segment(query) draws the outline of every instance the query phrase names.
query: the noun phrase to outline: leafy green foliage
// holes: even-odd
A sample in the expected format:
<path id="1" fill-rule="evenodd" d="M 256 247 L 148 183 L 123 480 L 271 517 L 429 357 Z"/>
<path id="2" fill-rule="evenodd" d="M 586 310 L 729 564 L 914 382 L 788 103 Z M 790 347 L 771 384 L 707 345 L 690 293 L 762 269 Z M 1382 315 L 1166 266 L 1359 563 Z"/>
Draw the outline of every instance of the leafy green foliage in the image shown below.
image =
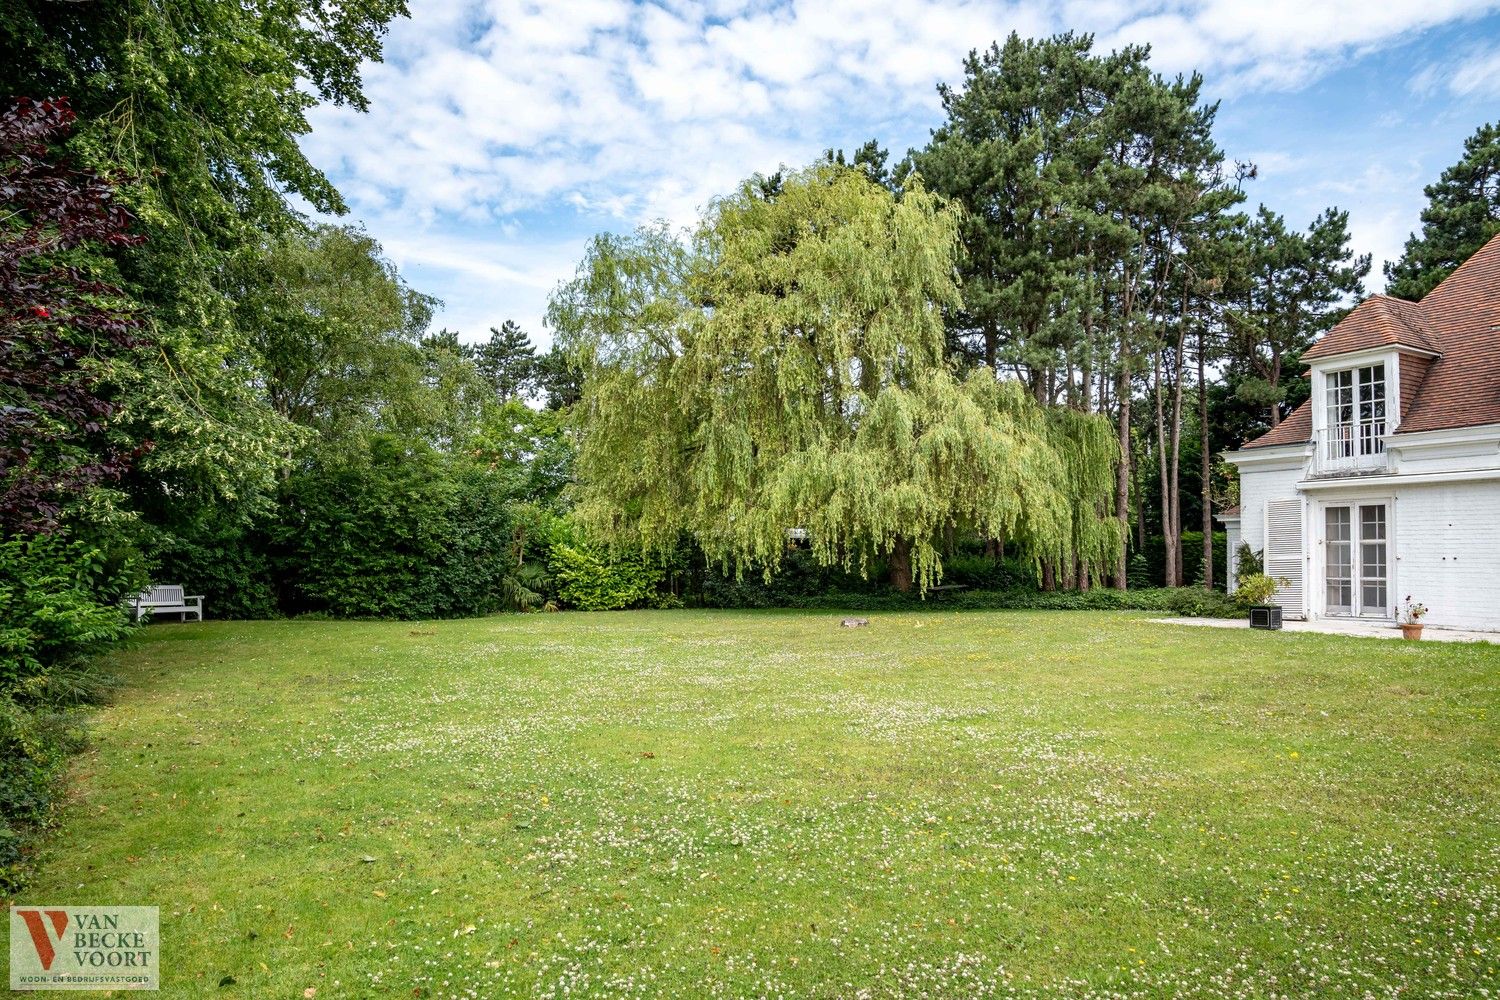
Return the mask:
<path id="1" fill-rule="evenodd" d="M 1234 381 L 1238 398 L 1275 414 L 1274 423 L 1305 397 L 1301 379 L 1284 380 L 1303 350 L 1347 313 L 1347 303 L 1364 295 L 1363 279 L 1370 272 L 1371 256 L 1353 254 L 1347 211 L 1326 209 L 1302 233 L 1288 227 L 1282 217 L 1262 206 L 1243 232 L 1242 264 L 1227 287 L 1234 304 L 1225 315 L 1229 327 L 1231 356 L 1239 363 L 1240 375 Z"/>
<path id="2" fill-rule="evenodd" d="M 683 606 L 675 586 L 684 567 L 682 553 L 674 549 L 664 552 L 622 547 L 611 550 L 589 542 L 584 535 L 564 522 L 555 527 L 549 550 L 549 568 L 560 600 L 564 606 L 585 611 L 619 610 L 629 608 L 662 608 Z"/>
<path id="3" fill-rule="evenodd" d="M 150 546 L 155 558 L 153 579 L 183 585 L 188 592 L 207 596 L 209 617 L 240 619 L 273 618 L 280 615 L 276 578 L 270 552 L 269 512 L 246 520 L 237 508 L 207 506 L 190 510 L 154 536 Z"/>
<path id="4" fill-rule="evenodd" d="M 1197 531 L 1182 532 L 1181 541 L 1184 554 L 1184 577 L 1179 583 L 1183 586 L 1199 585 L 1203 579 L 1202 532 Z M 1163 538 L 1159 535 L 1147 536 L 1145 548 L 1137 555 L 1145 560 L 1145 580 L 1141 586 L 1163 586 L 1166 578 Z M 1227 577 L 1227 535 L 1223 532 L 1214 532 L 1213 536 L 1214 578 L 1217 587 L 1222 590 Z M 1138 586 L 1132 579 L 1131 586 Z M 1133 555 L 1132 566 L 1136 562 Z"/>
<path id="5" fill-rule="evenodd" d="M 938 543 L 951 526 L 1004 538 L 1033 557 L 1109 562 L 1121 541 L 1114 525 L 1096 514 L 1107 497 L 1116 453 L 1107 423 L 1081 414 L 1049 415 L 1017 384 L 982 372 L 957 380 L 944 363 L 942 307 L 958 302 L 953 277 L 957 216 L 915 184 L 898 200 L 857 171 L 826 164 L 784 178 L 773 198 L 752 182 L 713 206 L 689 247 L 661 228 L 594 240 L 576 278 L 553 297 L 550 321 L 587 375 L 582 403 L 577 518 L 602 539 L 661 549 L 689 533 L 713 561 L 773 574 L 785 554 L 788 530 L 805 527 L 818 561 L 861 570 L 886 556 L 896 586 L 935 583 L 941 569 Z"/>
<path id="6" fill-rule="evenodd" d="M 1446 169 L 1437 182 L 1424 188 L 1429 203 L 1421 212 L 1422 233 L 1409 236 L 1400 259 L 1386 264 L 1387 294 L 1418 301 L 1500 231 L 1500 122 L 1483 125 L 1465 141 L 1461 161 Z"/>
<path id="7" fill-rule="evenodd" d="M 333 446 L 379 429 L 396 431 L 422 425 L 423 361 L 418 341 L 431 316 L 432 300 L 408 288 L 373 238 L 353 227 L 316 226 L 306 233 L 292 230 L 240 251 L 233 268 L 236 324 L 247 333 L 265 379 L 266 396 L 275 412 L 290 422 L 316 431 L 322 445 Z"/>
<path id="8" fill-rule="evenodd" d="M 534 345 L 524 331 L 513 320 L 505 320 L 500 328 L 490 327 L 490 339 L 474 346 L 472 353 L 479 372 L 501 400 L 517 399 L 530 395 L 536 387 L 538 376 L 538 360 Z"/>
<path id="9" fill-rule="evenodd" d="M 665 573 L 661 566 L 654 565 L 638 552 L 613 556 L 589 547 L 563 543 L 552 546 L 549 567 L 558 584 L 558 594 L 567 606 L 585 611 L 613 610 L 651 606 Z"/>
<path id="10" fill-rule="evenodd" d="M 516 399 L 510 399 L 486 409 L 481 424 L 473 429 L 468 448 L 469 454 L 492 468 L 510 470 L 518 476 L 517 496 L 526 501 L 547 506 L 555 504 L 572 475 L 574 452 L 565 427 L 565 416 L 554 410 L 537 410 Z"/>
<path id="11" fill-rule="evenodd" d="M 24 832 L 48 822 L 55 794 L 54 780 L 81 737 L 74 707 L 101 697 L 107 685 L 86 660 L 132 630 L 121 597 L 137 578 L 129 572 L 121 573 L 108 553 L 96 546 L 55 534 L 0 541 L 0 892 L 14 887 Z"/>
<path id="12" fill-rule="evenodd" d="M 126 634 L 130 628 L 124 606 L 117 601 L 122 595 L 122 580 L 112 573 L 105 552 L 81 542 L 54 535 L 10 539 L 0 542 L 0 692 L 23 692 L 53 666 L 71 667 Z"/>
<path id="13" fill-rule="evenodd" d="M 1274 578 L 1258 572 L 1243 575 L 1238 581 L 1234 597 L 1235 601 L 1243 607 L 1250 607 L 1264 605 L 1270 602 L 1280 587 L 1289 584 L 1284 578 Z"/>
<path id="14" fill-rule="evenodd" d="M 1106 588 L 1042 591 L 1035 586 L 947 591 L 928 591 L 926 595 L 901 593 L 888 588 L 866 588 L 860 589 L 828 589 L 802 594 L 779 593 L 774 603 L 766 603 L 751 592 L 713 587 L 705 591 L 705 607 L 772 607 L 842 611 L 928 610 L 937 611 L 1028 610 L 1084 611 L 1115 610 L 1140 610 L 1191 617 L 1237 617 L 1239 608 L 1222 594 L 1194 587 L 1129 589 L 1124 591 Z"/>
<path id="15" fill-rule="evenodd" d="M 506 605 L 506 578 L 516 564 L 512 547 L 511 484 L 505 476 L 386 438 L 376 437 L 365 455 L 343 462 L 327 463 L 296 474 L 287 483 L 287 500 L 274 528 L 278 574 L 289 592 L 285 598 L 288 609 L 354 617 L 431 618 L 489 614 Z"/>
<path id="16" fill-rule="evenodd" d="M 1151 92 L 1146 49 L 1134 46 L 1106 55 L 1093 53 L 1093 37 L 1068 33 L 1034 41 L 1013 33 L 1004 41 L 965 57 L 962 86 L 940 85 L 945 119 L 926 148 L 914 155 L 912 165 L 931 188 L 963 204 L 963 305 L 948 315 L 955 345 L 961 353 L 992 368 L 999 363 L 1022 367 L 1037 388 L 1045 382 L 1047 369 L 1060 354 L 1080 356 L 1081 318 L 1097 295 L 1088 257 L 1127 247 L 1131 236 L 1114 216 L 1128 185 L 1143 177 L 1110 162 L 1111 139 L 1122 140 L 1133 123 L 1145 124 L 1144 97 Z M 1128 107 L 1139 109 L 1132 123 Z"/>
<path id="17" fill-rule="evenodd" d="M 1250 576 L 1262 574 L 1264 570 L 1263 560 L 1260 552 L 1252 549 L 1247 542 L 1242 541 L 1236 551 L 1236 579 L 1238 583 Z"/>

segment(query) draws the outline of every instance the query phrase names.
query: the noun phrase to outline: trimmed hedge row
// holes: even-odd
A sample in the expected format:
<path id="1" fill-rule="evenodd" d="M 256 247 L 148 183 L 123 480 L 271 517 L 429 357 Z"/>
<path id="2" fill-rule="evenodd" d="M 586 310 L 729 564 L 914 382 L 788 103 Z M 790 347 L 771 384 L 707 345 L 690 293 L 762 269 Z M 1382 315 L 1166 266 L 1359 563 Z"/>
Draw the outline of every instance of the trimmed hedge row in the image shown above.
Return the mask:
<path id="1" fill-rule="evenodd" d="M 929 592 L 926 596 L 893 592 L 833 591 L 817 595 L 787 596 L 774 606 L 793 609 L 868 611 L 899 610 L 1141 610 L 1191 617 L 1241 617 L 1242 611 L 1236 603 L 1218 591 L 1211 592 L 1195 587 L 1153 588 L 1122 591 L 1100 588 L 1083 591 L 1043 591 L 1026 588 Z M 705 606 L 731 607 L 743 605 L 716 605 L 706 599 Z"/>

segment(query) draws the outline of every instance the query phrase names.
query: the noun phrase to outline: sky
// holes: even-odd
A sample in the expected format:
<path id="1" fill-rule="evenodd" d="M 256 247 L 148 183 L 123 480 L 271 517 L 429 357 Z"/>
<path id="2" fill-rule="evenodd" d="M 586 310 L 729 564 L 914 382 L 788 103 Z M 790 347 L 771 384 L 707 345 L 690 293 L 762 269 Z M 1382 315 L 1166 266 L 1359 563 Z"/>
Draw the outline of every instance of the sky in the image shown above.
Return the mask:
<path id="1" fill-rule="evenodd" d="M 411 0 L 411 17 L 392 24 L 383 62 L 364 67 L 368 113 L 325 106 L 313 110 L 303 148 L 343 191 L 353 220 L 366 226 L 413 287 L 443 300 L 435 322 L 475 341 L 506 319 L 516 320 L 542 347 L 551 341 L 543 322 L 549 292 L 573 275 L 589 237 L 663 219 L 686 227 L 711 199 L 754 173 L 807 164 L 831 147 L 852 151 L 871 136 L 892 151 L 892 161 L 924 143 L 941 119 L 938 83 L 960 83 L 963 55 L 1011 33 L 1038 37 L 1066 30 L 1093 33 L 1099 50 L 1149 42 L 1153 69 L 1166 74 L 1203 72 L 1205 98 L 1221 102 L 1215 135 L 1229 157 L 1259 165 L 1247 194 L 1303 228 L 1328 205 L 1349 210 L 1355 248 L 1376 260 L 1366 291 L 1382 289 L 1381 262 L 1397 256 L 1424 203 L 1423 187 L 1459 158 L 1463 140 L 1484 122 L 1500 119 L 1500 0 L 1218 0 L 1202 4 L 1112 0 L 981 2 L 977 0 L 703 0 L 567 0 Z"/>

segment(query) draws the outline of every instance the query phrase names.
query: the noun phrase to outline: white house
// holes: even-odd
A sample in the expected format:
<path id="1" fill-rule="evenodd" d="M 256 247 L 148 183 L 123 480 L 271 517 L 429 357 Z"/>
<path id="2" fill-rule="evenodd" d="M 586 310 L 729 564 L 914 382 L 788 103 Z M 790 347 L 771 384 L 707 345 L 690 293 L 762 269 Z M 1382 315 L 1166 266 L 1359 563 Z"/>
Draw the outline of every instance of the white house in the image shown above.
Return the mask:
<path id="1" fill-rule="evenodd" d="M 1312 389 L 1311 398 L 1266 434 L 1225 455 L 1240 472 L 1241 507 L 1222 516 L 1228 530 L 1231 586 L 1239 541 L 1261 554 L 1267 574 L 1288 580 L 1275 597 L 1288 617 L 1394 620 L 1407 596 L 1429 607 L 1426 623 L 1439 627 L 1500 630 L 1500 238 L 1495 237 L 1418 304 L 1378 294 L 1364 301 L 1304 354 Z"/>

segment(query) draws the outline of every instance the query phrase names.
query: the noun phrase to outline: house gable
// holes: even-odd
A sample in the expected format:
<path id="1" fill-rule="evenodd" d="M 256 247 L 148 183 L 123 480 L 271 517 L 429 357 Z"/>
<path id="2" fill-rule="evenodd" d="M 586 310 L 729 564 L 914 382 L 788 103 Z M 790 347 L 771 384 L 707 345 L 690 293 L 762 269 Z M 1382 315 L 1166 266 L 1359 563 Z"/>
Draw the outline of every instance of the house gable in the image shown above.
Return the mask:
<path id="1" fill-rule="evenodd" d="M 1381 294 L 1366 299 L 1304 354 L 1303 361 L 1322 370 L 1343 360 L 1383 353 L 1396 360 L 1399 371 L 1399 413 L 1393 430 L 1396 435 L 1444 429 L 1500 425 L 1500 236 L 1496 236 L 1417 304 Z M 1314 424 L 1311 399 L 1265 434 L 1241 446 L 1248 449 L 1311 441 Z M 1315 379 L 1314 400 L 1320 388 Z"/>

